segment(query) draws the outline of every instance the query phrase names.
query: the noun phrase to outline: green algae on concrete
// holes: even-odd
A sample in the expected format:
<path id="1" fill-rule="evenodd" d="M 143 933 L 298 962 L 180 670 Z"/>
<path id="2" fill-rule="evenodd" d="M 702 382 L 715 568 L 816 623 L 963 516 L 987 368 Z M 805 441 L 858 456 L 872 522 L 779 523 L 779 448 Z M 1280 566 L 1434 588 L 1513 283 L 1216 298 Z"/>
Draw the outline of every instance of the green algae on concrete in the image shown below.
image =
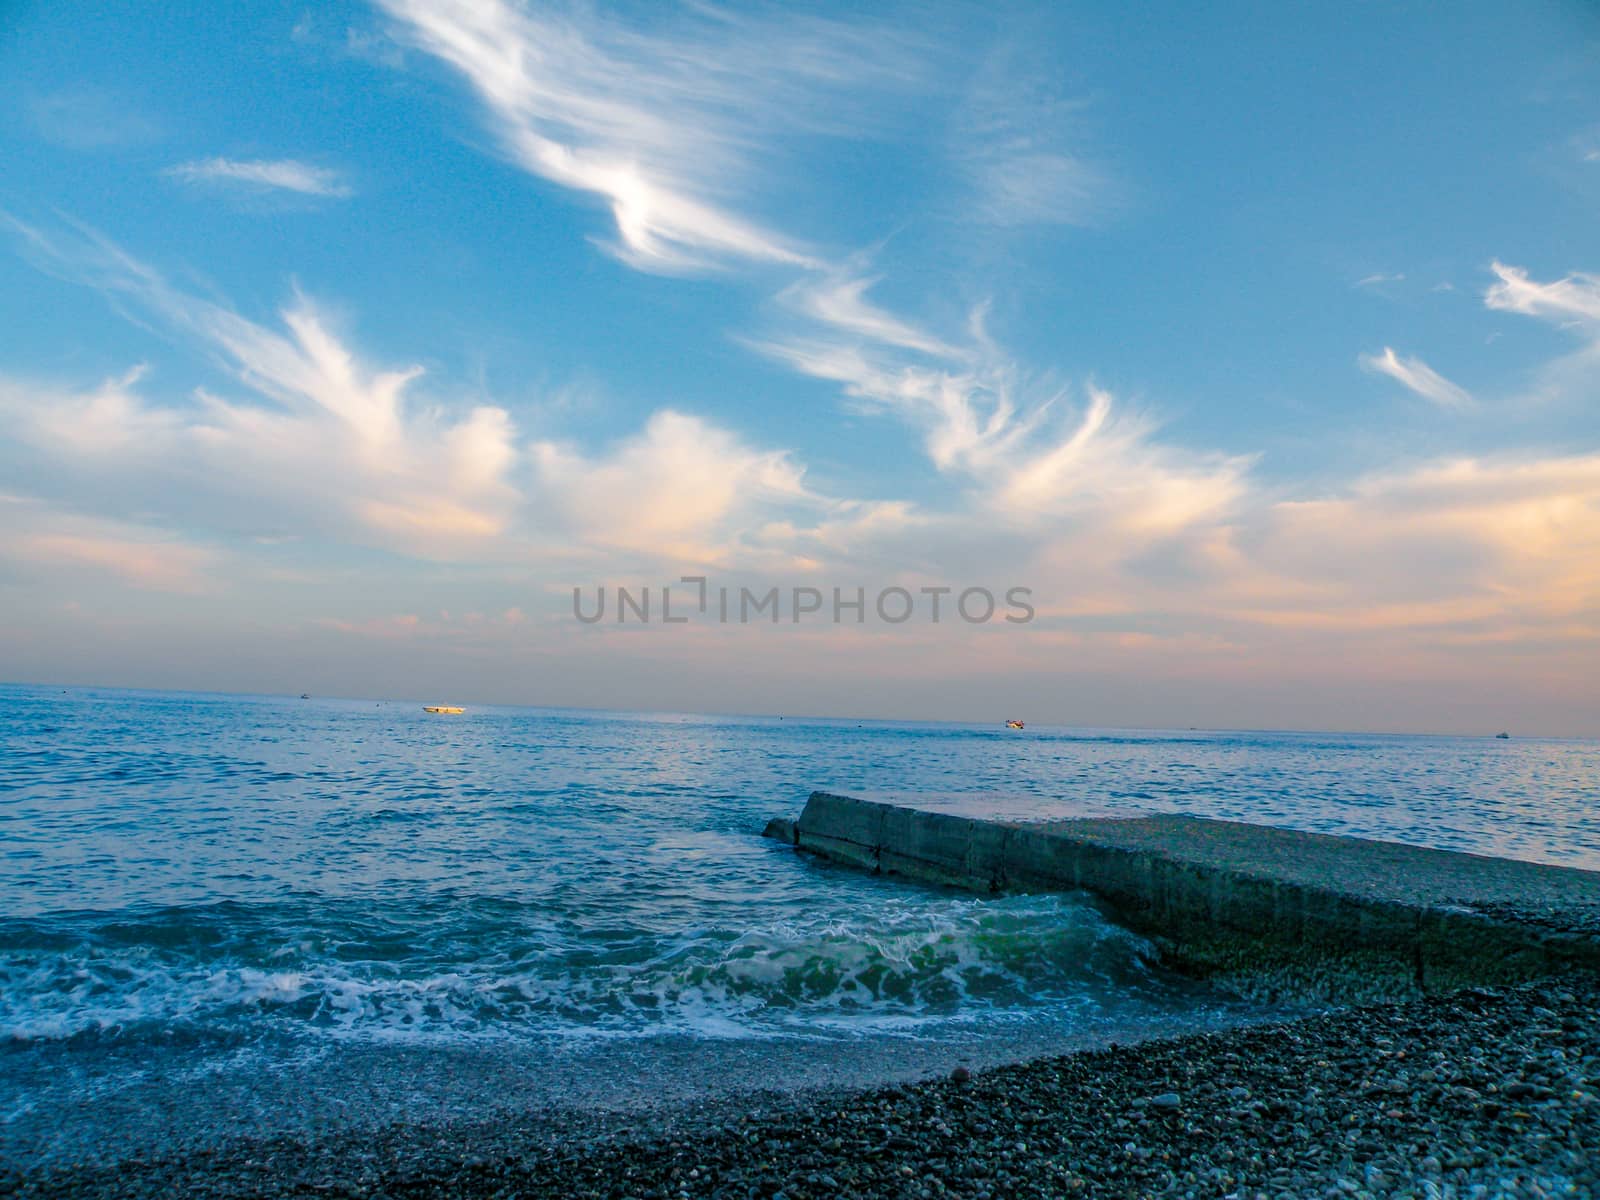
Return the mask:
<path id="1" fill-rule="evenodd" d="M 1449 990 L 1463 985 L 1511 982 L 1569 970 L 1600 971 L 1600 873 L 1387 842 L 1173 814 L 1028 822 L 989 820 L 815 791 L 797 821 L 773 820 L 766 833 L 823 858 L 869 870 L 978 891 L 1083 889 L 1098 897 L 1116 920 L 1152 939 L 1170 965 L 1254 995 L 1307 994 L 1342 1000 L 1383 998 Z"/>

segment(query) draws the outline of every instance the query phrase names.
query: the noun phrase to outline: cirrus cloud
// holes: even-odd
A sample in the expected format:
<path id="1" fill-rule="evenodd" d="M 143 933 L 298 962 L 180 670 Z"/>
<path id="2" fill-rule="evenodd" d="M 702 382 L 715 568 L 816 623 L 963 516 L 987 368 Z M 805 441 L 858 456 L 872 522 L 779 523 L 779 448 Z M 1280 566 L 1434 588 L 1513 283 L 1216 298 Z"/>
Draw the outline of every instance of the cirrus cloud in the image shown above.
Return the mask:
<path id="1" fill-rule="evenodd" d="M 312 197 L 345 199 L 355 195 L 354 190 L 339 171 L 293 159 L 247 160 L 215 157 L 181 163 L 168 169 L 166 174 L 185 183 L 244 187 L 264 191 L 284 191 Z"/>
<path id="2" fill-rule="evenodd" d="M 1441 408 L 1458 410 L 1472 407 L 1472 396 L 1463 388 L 1441 375 L 1418 357 L 1401 357 L 1392 347 L 1385 347 L 1381 355 L 1365 354 L 1358 359 L 1363 369 L 1388 376 L 1396 380 L 1409 390 Z"/>

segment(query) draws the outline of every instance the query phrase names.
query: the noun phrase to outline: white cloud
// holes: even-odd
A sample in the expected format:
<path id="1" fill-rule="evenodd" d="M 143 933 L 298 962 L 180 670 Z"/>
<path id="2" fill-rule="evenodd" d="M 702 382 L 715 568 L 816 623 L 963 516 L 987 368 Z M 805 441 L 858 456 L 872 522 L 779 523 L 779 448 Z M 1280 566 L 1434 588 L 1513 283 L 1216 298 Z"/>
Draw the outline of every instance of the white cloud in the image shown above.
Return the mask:
<path id="1" fill-rule="evenodd" d="M 243 398 L 226 398 L 201 390 L 196 402 L 181 406 L 150 403 L 138 393 L 136 371 L 82 394 L 42 389 L 14 380 L 0 380 L 0 405 L 22 438 L 95 472 L 101 485 L 120 475 L 162 476 L 168 483 L 226 499 L 213 517 L 232 511 L 236 524 L 265 504 L 276 520 L 332 535 L 429 556 L 452 557 L 507 528 L 517 496 L 507 477 L 518 456 L 509 416 L 495 406 L 477 405 L 455 415 L 409 401 L 406 392 L 419 370 L 375 371 L 362 366 L 332 333 L 311 303 L 302 298 L 282 314 L 286 336 L 197 301 L 191 315 L 247 391 Z M 171 501 L 198 503 L 192 490 Z"/>
<path id="2" fill-rule="evenodd" d="M 90 389 L 65 388 L 0 376 L 0 410 L 17 438 L 48 455 L 42 478 L 84 502 L 94 499 L 112 508 L 136 502 L 256 537 L 265 529 L 275 543 L 310 533 L 442 560 L 524 562 L 619 550 L 659 557 L 723 563 L 785 555 L 785 541 L 809 537 L 818 520 L 838 521 L 861 509 L 857 502 L 822 497 L 805 487 L 803 469 L 786 451 L 757 448 L 708 420 L 672 410 L 660 410 L 634 435 L 595 455 L 546 438 L 524 448 L 509 413 L 498 405 L 426 402 L 415 395 L 422 368 L 378 369 L 365 364 L 315 304 L 300 295 L 280 314 L 281 328 L 256 323 L 217 303 L 178 291 L 155 271 L 88 229 L 66 240 L 12 220 L 8 221 L 53 270 L 132 302 L 216 357 L 244 394 L 224 397 L 202 388 L 186 404 L 154 403 L 143 394 L 149 382 L 141 366 Z M 769 523 L 781 536 L 758 536 Z"/>
<path id="3" fill-rule="evenodd" d="M 1552 283 L 1540 283 L 1530 279 L 1525 269 L 1496 262 L 1491 267 L 1499 281 L 1485 293 L 1485 303 L 1490 308 L 1538 317 L 1560 324 L 1589 331 L 1600 326 L 1600 276 L 1576 272 Z"/>
<path id="4" fill-rule="evenodd" d="M 1582 343 L 1577 350 L 1556 357 L 1538 368 L 1529 398 L 1536 402 L 1591 403 L 1600 377 L 1600 276 L 1575 271 L 1554 282 L 1543 283 L 1530 279 L 1525 269 L 1494 262 L 1492 268 L 1499 280 L 1487 290 L 1483 299 L 1488 308 L 1531 316 L 1577 334 Z"/>
<path id="5" fill-rule="evenodd" d="M 1391 347 L 1385 347 L 1381 355 L 1364 354 L 1359 357 L 1360 364 L 1365 370 L 1390 376 L 1414 393 L 1442 408 L 1459 410 L 1471 407 L 1473 403 L 1471 395 L 1463 388 L 1441 375 L 1418 357 L 1401 358 Z"/>
<path id="6" fill-rule="evenodd" d="M 312 302 L 300 295 L 281 313 L 282 330 L 258 324 L 219 304 L 178 291 L 156 272 L 90 231 L 66 243 L 12 221 L 56 270 L 136 303 L 213 355 L 245 391 L 239 398 L 202 391 L 183 406 L 151 404 L 139 395 L 142 371 L 136 369 L 81 396 L 11 380 L 0 385 L 0 401 L 21 436 L 72 461 L 95 463 L 97 475 L 141 468 L 231 498 L 231 507 L 249 509 L 265 501 L 297 525 L 422 554 L 448 557 L 507 528 L 518 496 L 508 477 L 519 456 L 509 414 L 494 405 L 419 404 L 409 394 L 422 368 L 374 369 L 359 361 Z"/>
<path id="7" fill-rule="evenodd" d="M 1072 522 L 1081 558 L 1088 554 L 1087 541 L 1098 543 L 1092 554 L 1103 560 L 1132 558 L 1156 543 L 1203 523 L 1220 520 L 1250 496 L 1248 458 L 1196 452 L 1161 444 L 1152 422 L 1121 412 L 1109 393 L 1090 385 L 1075 420 L 1069 391 L 1049 387 L 1032 396 L 1016 365 L 988 354 L 972 369 L 936 369 L 894 362 L 874 347 L 846 347 L 819 341 L 768 345 L 766 349 L 801 371 L 840 383 L 858 402 L 887 409 L 924 429 L 927 453 L 937 468 L 967 480 L 972 508 L 992 528 L 1045 533 Z"/>
<path id="8" fill-rule="evenodd" d="M 807 294 L 801 309 L 817 322 L 809 332 L 755 343 L 756 347 L 803 373 L 837 383 L 862 409 L 891 412 L 923 431 L 925 450 L 936 469 L 966 478 L 985 519 L 1025 527 L 1071 515 L 1098 520 L 1132 554 L 1148 539 L 1165 537 L 1190 524 L 1225 511 L 1247 492 L 1248 461 L 1240 457 L 1192 452 L 1160 444 L 1153 422 L 1120 411 L 1108 392 L 1090 385 L 1074 422 L 1071 390 L 1046 378 L 1033 380 L 986 335 L 981 308 L 971 318 L 969 345 L 955 348 L 866 303 L 859 280 Z"/>
<path id="9" fill-rule="evenodd" d="M 332 169 L 290 159 L 270 160 L 243 160 L 216 157 L 179 164 L 167 170 L 167 174 L 188 183 L 234 185 L 263 190 L 282 190 L 310 196 L 347 199 L 355 193 L 341 173 Z"/>
<path id="10" fill-rule="evenodd" d="M 702 419 L 665 409 L 653 415 L 641 432 L 596 457 L 550 442 L 535 443 L 532 452 L 542 503 L 560 514 L 563 524 L 585 545 L 646 552 L 690 562 L 728 562 L 740 557 L 734 544 L 761 524 L 761 513 L 827 505 L 804 488 L 803 471 L 785 452 L 758 450 Z"/>
<path id="11" fill-rule="evenodd" d="M 1276 590 L 1257 588 L 1258 604 L 1240 596 L 1242 614 L 1267 623 L 1349 630 L 1392 628 L 1447 631 L 1451 636 L 1514 639 L 1535 629 L 1592 642 L 1600 640 L 1600 455 L 1444 460 L 1360 479 L 1332 498 L 1281 502 L 1260 514 L 1258 531 L 1244 535 L 1252 562 L 1279 580 Z"/>
<path id="12" fill-rule="evenodd" d="M 1481 679 L 1487 654 L 1511 654 L 1524 669 L 1537 660 L 1542 678 L 1590 673 L 1600 658 L 1600 457 L 1592 456 L 1465 458 L 1430 462 L 1361 478 L 1316 497 L 1281 499 L 1257 490 L 1208 509 L 1164 542 L 1125 537 L 1115 526 L 1115 505 L 1095 511 L 1093 521 L 1063 521 L 1039 532 L 1048 539 L 1027 559 L 1012 557 L 1010 572 L 1033 588 L 1042 619 L 1025 640 L 1036 655 L 1069 653 L 1078 670 L 1099 655 L 1115 670 L 1155 672 L 1174 685 L 1193 669 L 1209 688 L 1276 678 L 1312 689 L 1352 674 L 1365 692 L 1391 684 L 1415 687 L 1444 678 Z M 1165 650 L 1168 667 L 1138 666 L 1139 654 Z"/>
<path id="13" fill-rule="evenodd" d="M 153 445 L 165 445 L 180 422 L 174 413 L 149 409 L 138 395 L 137 385 L 147 372 L 142 364 L 84 394 L 0 377 L 0 411 L 22 415 L 34 437 L 69 453 L 89 459 L 115 456 Z"/>

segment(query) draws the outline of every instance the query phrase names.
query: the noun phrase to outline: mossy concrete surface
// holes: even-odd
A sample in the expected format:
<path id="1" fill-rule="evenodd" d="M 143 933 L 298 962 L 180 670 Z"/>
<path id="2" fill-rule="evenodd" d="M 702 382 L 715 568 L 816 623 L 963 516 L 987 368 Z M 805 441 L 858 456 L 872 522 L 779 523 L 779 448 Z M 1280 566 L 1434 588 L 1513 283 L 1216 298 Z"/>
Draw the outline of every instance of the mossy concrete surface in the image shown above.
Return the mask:
<path id="1" fill-rule="evenodd" d="M 982 892 L 1082 889 L 1100 898 L 1114 919 L 1151 939 L 1171 966 L 1255 995 L 1308 994 L 1343 1000 L 1401 996 L 1533 978 L 1566 971 L 1600 971 L 1600 873 L 1389 842 L 1172 814 L 1030 822 L 990 820 L 815 791 L 797 821 L 773 820 L 765 833 L 826 859 L 873 871 Z"/>

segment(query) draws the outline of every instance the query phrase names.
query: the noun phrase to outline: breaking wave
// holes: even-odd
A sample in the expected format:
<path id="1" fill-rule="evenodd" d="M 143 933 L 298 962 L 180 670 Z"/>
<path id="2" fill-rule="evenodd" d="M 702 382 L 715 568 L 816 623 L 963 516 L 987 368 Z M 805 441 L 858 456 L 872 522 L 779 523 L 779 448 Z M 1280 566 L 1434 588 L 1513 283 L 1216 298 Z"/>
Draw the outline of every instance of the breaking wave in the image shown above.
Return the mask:
<path id="1" fill-rule="evenodd" d="M 75 913 L 0 925 L 0 1038 L 23 1041 L 258 1029 L 383 1039 L 655 1034 L 678 1031 L 711 1037 L 901 1029 L 1049 1007 L 1091 1010 L 1168 996 L 1173 985 L 1156 974 L 1147 943 L 1106 921 L 1083 897 L 1054 895 L 972 899 L 915 891 L 858 913 L 826 913 L 737 929 L 707 928 L 656 934 L 633 928 L 589 928 L 505 902 L 463 902 L 433 911 L 343 912 L 326 904 L 181 906 L 107 918 Z"/>

